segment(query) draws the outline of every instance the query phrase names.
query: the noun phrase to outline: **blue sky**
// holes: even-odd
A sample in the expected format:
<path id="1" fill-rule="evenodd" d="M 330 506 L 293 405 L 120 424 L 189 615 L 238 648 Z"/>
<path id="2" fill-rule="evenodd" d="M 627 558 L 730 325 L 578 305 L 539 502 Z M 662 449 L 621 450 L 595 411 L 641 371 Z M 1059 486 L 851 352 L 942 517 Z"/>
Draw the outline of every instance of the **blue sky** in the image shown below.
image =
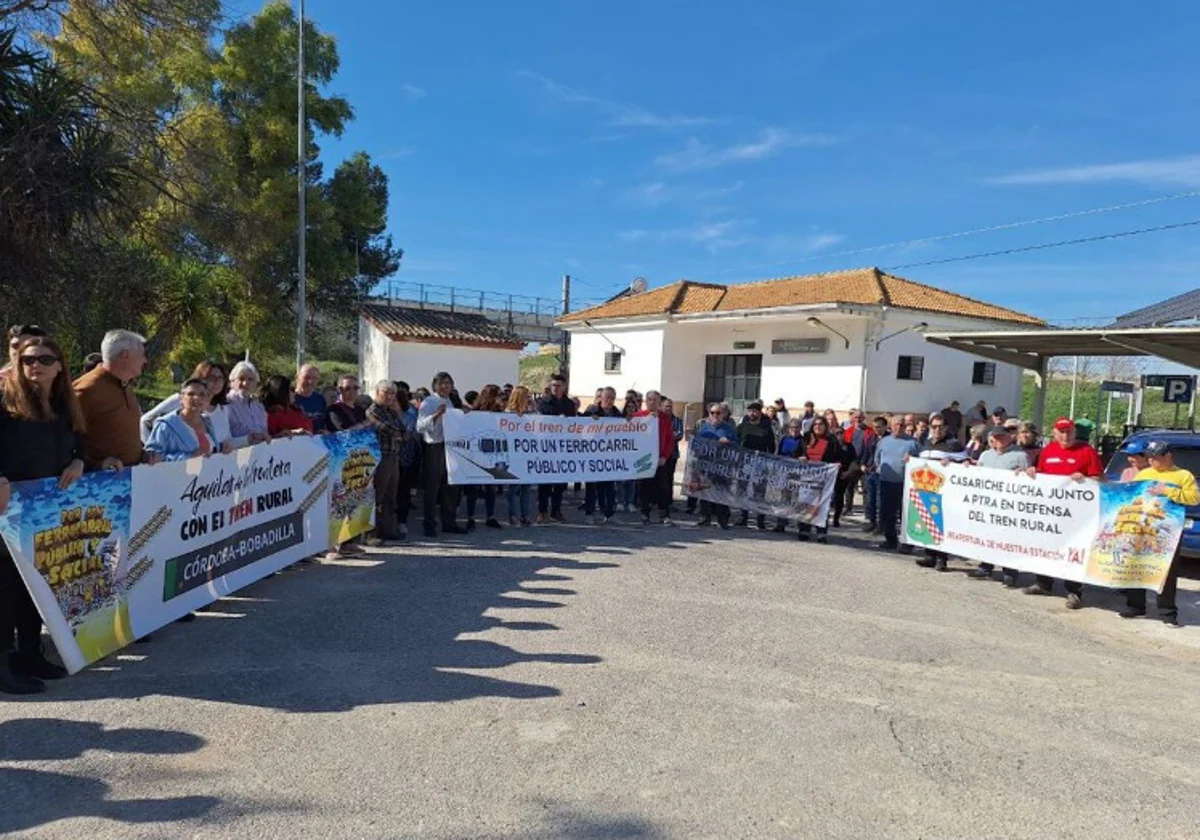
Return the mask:
<path id="1" fill-rule="evenodd" d="M 1200 190 L 1200 52 L 1195 47 L 1200 7 L 1193 3 L 1002 4 L 957 3 L 615 2 L 600 4 L 521 2 L 398 3 L 393 0 L 308 0 L 309 15 L 338 39 L 343 68 L 331 89 L 350 98 L 358 116 L 342 138 L 321 140 L 331 163 L 359 148 L 369 151 L 391 177 L 390 231 L 407 254 L 397 280 L 557 297 L 563 272 L 576 276 L 576 297 L 602 298 L 643 275 L 654 287 L 683 277 L 728 283 L 874 264 L 885 268 L 960 255 L 1200 219 L 1197 197 L 950 240 L 853 254 L 842 251 Z M 1200 226 L 1126 239 L 1003 257 L 897 270 L 903 276 L 1059 320 L 1109 316 L 1200 285 Z"/>

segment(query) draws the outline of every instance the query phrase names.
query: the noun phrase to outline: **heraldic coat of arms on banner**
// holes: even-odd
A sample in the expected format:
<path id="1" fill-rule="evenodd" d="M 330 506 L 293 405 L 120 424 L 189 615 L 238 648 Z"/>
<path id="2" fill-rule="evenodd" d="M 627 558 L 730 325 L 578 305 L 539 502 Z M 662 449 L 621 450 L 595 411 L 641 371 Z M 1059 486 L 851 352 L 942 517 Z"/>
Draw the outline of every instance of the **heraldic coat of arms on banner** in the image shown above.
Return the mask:
<path id="1" fill-rule="evenodd" d="M 909 507 L 907 519 L 907 536 L 912 542 L 927 546 L 936 546 L 942 544 L 944 537 L 944 527 L 943 504 L 941 491 L 946 480 L 943 474 L 933 468 L 925 467 L 912 472 L 910 476 L 911 481 L 908 489 L 907 502 Z"/>

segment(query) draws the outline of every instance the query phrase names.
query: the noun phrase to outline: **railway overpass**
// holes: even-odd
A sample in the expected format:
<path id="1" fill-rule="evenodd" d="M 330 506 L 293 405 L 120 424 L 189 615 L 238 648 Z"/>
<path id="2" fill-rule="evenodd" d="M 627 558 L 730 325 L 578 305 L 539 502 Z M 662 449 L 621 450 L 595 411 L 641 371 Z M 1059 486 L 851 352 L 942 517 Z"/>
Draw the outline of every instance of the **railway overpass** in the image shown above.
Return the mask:
<path id="1" fill-rule="evenodd" d="M 483 315 L 529 343 L 562 343 L 563 331 L 553 325 L 563 315 L 563 300 L 557 299 L 423 283 L 394 281 L 388 283 L 379 293 L 368 298 L 368 303 L 454 312 L 469 312 Z"/>

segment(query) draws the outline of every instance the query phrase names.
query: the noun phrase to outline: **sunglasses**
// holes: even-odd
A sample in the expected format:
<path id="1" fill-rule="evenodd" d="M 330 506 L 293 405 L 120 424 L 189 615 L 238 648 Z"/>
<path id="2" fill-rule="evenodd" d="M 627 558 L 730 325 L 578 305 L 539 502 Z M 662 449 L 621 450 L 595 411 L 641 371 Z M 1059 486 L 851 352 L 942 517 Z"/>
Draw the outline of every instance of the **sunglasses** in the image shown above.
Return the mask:
<path id="1" fill-rule="evenodd" d="M 35 363 L 44 367 L 49 367 L 59 362 L 58 356 L 50 354 L 42 354 L 38 355 L 25 355 L 21 357 L 22 364 L 26 366 L 33 366 Z"/>

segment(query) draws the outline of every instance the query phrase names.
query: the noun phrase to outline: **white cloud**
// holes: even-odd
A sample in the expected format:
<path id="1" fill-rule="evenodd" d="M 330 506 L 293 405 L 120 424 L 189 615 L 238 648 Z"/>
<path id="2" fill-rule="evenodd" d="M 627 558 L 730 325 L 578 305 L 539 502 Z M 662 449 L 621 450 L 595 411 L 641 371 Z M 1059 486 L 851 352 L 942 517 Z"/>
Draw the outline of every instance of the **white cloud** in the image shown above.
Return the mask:
<path id="1" fill-rule="evenodd" d="M 655 230 L 635 229 L 618 232 L 618 239 L 626 243 L 643 242 L 649 241 L 660 244 L 680 242 L 701 246 L 712 252 L 719 250 L 743 245 L 751 241 L 742 231 L 755 222 L 751 219 L 725 219 L 715 221 L 703 220 L 689 226 L 667 229 Z"/>
<path id="2" fill-rule="evenodd" d="M 678 172 L 716 168 L 734 163 L 758 161 L 770 158 L 789 148 L 825 146 L 835 143 L 836 139 L 828 135 L 795 133 L 772 127 L 765 128 L 759 138 L 755 140 L 722 148 L 716 148 L 694 137 L 689 137 L 682 149 L 657 157 L 656 163 L 668 170 Z"/>
<path id="3" fill-rule="evenodd" d="M 428 95 L 426 90 L 412 83 L 405 83 L 401 85 L 401 91 L 406 98 L 414 102 L 423 99 Z"/>
<path id="4" fill-rule="evenodd" d="M 846 236 L 841 234 L 825 233 L 821 233 L 800 239 L 797 244 L 800 249 L 811 252 L 820 251 L 838 244 L 846 240 Z"/>
<path id="5" fill-rule="evenodd" d="M 655 207 L 668 203 L 684 205 L 710 215 L 729 212 L 730 208 L 715 202 L 728 197 L 744 188 L 746 182 L 738 181 L 725 186 L 705 187 L 671 186 L 662 181 L 654 181 L 637 185 L 624 191 L 624 198 L 631 203 L 644 206 Z"/>
<path id="6" fill-rule="evenodd" d="M 1157 186 L 1180 186 L 1192 188 L 1200 187 L 1200 155 L 1110 164 L 1099 164 L 1013 173 L 988 179 L 988 183 L 999 185 L 1024 185 L 1079 184 L 1125 182 Z"/>
<path id="7" fill-rule="evenodd" d="M 650 206 L 657 206 L 663 204 L 671 198 L 671 191 L 664 182 L 659 181 L 639 185 L 630 189 L 626 193 L 627 198 L 635 203 Z"/>
<path id="8" fill-rule="evenodd" d="M 547 92 L 565 103 L 588 105 L 608 115 L 608 125 L 619 128 L 652 128 L 663 129 L 700 126 L 711 123 L 710 118 L 677 114 L 660 114 L 634 104 L 618 102 L 589 94 L 532 71 L 520 70 L 516 75 L 536 82 Z"/>

